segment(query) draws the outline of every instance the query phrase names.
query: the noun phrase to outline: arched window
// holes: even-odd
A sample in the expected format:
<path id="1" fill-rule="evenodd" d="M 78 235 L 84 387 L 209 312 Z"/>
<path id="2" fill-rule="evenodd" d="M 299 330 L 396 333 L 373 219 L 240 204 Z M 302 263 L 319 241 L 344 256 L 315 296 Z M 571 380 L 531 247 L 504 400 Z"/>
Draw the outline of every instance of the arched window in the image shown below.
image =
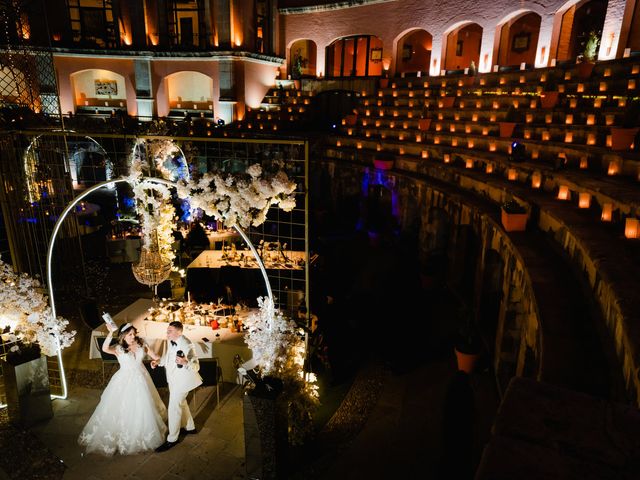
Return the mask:
<path id="1" fill-rule="evenodd" d="M 496 34 L 499 39 L 496 53 L 494 56 L 494 64 L 505 66 L 518 65 L 524 63 L 532 66 L 535 62 L 536 53 L 541 21 L 541 16 L 533 12 L 525 12 L 498 25 Z"/>
<path id="2" fill-rule="evenodd" d="M 213 115 L 213 82 L 212 78 L 202 73 L 194 71 L 180 71 L 167 76 L 165 80 L 166 84 L 169 103 L 170 116 L 183 116 L 189 113 L 199 116 L 203 115 L 208 117 Z"/>
<path id="3" fill-rule="evenodd" d="M 77 113 L 110 113 L 115 110 L 119 110 L 126 111 L 127 106 L 125 80 L 124 76 L 108 70 L 98 69 L 89 69 L 71 74 L 71 82 L 73 87 L 74 99 Z"/>
<path id="4" fill-rule="evenodd" d="M 344 37 L 335 41 L 326 48 L 326 53 L 327 77 L 357 77 L 378 76 L 382 75 L 382 42 L 379 38 L 369 35 Z"/>
<path id="5" fill-rule="evenodd" d="M 555 42 L 556 46 L 556 53 L 555 57 L 559 61 L 574 61 L 582 52 L 586 41 L 591 31 L 596 32 L 601 35 L 603 27 L 608 4 L 607 0 L 584 0 L 565 9 L 561 9 L 557 14 L 561 17 L 560 21 L 561 25 L 558 37 Z"/>
<path id="6" fill-rule="evenodd" d="M 300 78 L 304 76 L 316 76 L 317 47 L 314 41 L 306 39 L 296 41 L 291 45 L 289 53 L 289 71 L 293 79 Z"/>

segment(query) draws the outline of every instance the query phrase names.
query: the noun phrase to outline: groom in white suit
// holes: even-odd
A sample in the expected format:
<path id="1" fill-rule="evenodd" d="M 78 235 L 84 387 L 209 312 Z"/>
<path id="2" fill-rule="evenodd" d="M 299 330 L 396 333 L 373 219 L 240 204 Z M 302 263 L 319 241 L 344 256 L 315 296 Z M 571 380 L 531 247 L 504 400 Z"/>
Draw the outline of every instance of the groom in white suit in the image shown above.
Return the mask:
<path id="1" fill-rule="evenodd" d="M 167 347 L 159 362 L 152 361 L 151 365 L 154 369 L 158 364 L 165 367 L 170 396 L 168 410 L 168 426 L 169 432 L 166 442 L 155 450 L 159 452 L 166 451 L 177 444 L 181 427 L 185 429 L 187 434 L 196 433 L 195 425 L 186 398 L 191 390 L 202 384 L 202 379 L 198 372 L 199 368 L 199 363 L 193 343 L 183 335 L 183 324 L 178 321 L 172 321 L 167 328 Z"/>

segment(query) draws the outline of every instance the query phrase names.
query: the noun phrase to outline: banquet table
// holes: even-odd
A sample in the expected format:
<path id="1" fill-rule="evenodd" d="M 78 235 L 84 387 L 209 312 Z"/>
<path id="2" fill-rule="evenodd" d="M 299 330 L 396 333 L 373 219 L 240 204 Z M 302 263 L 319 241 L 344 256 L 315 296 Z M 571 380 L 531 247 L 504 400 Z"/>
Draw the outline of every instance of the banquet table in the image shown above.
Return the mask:
<path id="1" fill-rule="evenodd" d="M 217 358 L 223 374 L 223 382 L 237 382 L 237 372 L 233 364 L 234 355 L 238 354 L 246 361 L 252 358 L 252 353 L 244 341 L 244 333 L 231 332 L 229 328 L 220 328 L 214 331 L 210 326 L 184 325 L 183 334 L 194 343 L 196 353 L 199 359 Z M 152 299 L 139 299 L 112 317 L 117 324 L 132 323 L 137 329 L 139 334 L 160 356 L 166 347 L 166 330 L 169 322 L 164 322 L 147 320 L 148 310 L 154 306 Z M 105 323 L 92 331 L 90 350 L 90 359 L 97 359 L 101 358 L 95 337 L 104 337 L 108 333 Z M 240 318 L 247 315 L 251 310 L 239 313 Z"/>
<path id="2" fill-rule="evenodd" d="M 231 256 L 226 252 L 219 250 L 205 250 L 187 266 L 186 291 L 190 294 L 192 299 L 201 302 L 215 301 L 219 298 L 223 298 L 230 303 L 237 303 L 241 301 L 253 306 L 257 297 L 266 295 L 266 289 L 258 265 L 250 251 L 237 251 L 235 257 Z M 263 255 L 263 261 L 267 270 L 288 270 L 302 273 L 304 269 L 305 252 L 285 250 L 284 252 L 274 251 L 265 251 Z M 227 298 L 229 294 L 228 286 L 232 293 L 232 299 Z"/>

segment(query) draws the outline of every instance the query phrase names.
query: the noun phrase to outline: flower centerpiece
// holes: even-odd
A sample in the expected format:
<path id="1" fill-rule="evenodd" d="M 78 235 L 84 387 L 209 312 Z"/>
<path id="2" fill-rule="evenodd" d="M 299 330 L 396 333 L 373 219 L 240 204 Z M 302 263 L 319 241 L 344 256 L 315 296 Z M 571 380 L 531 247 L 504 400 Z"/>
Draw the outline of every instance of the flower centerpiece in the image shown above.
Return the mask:
<path id="1" fill-rule="evenodd" d="M 16 274 L 11 267 L 0 259 L 0 326 L 2 333 L 3 350 L 0 357 L 4 359 L 13 354 L 19 355 L 21 351 L 29 349 L 33 351 L 36 346 L 42 354 L 49 356 L 58 354 L 58 348 L 62 349 L 68 347 L 73 342 L 76 331 L 66 331 L 68 321 L 61 317 L 53 317 L 48 303 L 48 299 L 39 281 L 30 277 L 26 274 Z"/>
<path id="2" fill-rule="evenodd" d="M 312 430 L 312 415 L 319 404 L 317 387 L 314 374 L 304 374 L 304 339 L 302 329 L 298 327 L 294 321 L 285 318 L 281 312 L 276 309 L 269 298 L 258 298 L 259 311 L 248 316 L 244 323 L 247 330 L 245 341 L 253 354 L 253 359 L 260 368 L 262 376 L 270 376 L 280 379 L 283 384 L 283 398 L 287 401 L 289 442 L 293 444 L 300 444 Z"/>
<path id="3" fill-rule="evenodd" d="M 513 199 L 512 199 L 503 203 L 501 210 L 501 222 L 506 231 L 512 232 L 513 231 L 525 231 L 528 215 L 526 209 Z"/>

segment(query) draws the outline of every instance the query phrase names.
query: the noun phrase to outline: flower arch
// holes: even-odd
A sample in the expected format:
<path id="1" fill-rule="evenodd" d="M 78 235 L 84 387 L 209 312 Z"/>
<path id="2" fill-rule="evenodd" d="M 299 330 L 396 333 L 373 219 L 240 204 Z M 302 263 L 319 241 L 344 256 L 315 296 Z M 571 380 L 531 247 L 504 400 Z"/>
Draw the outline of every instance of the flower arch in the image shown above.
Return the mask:
<path id="1" fill-rule="evenodd" d="M 47 286 L 49 297 L 51 315 L 53 319 L 57 319 L 57 315 L 53 285 L 52 271 L 51 268 L 54 248 L 58 233 L 64 221 L 70 212 L 74 210 L 76 205 L 89 195 L 95 191 L 113 184 L 130 182 L 130 178 L 120 178 L 102 182 L 88 189 L 70 202 L 60 215 L 53 229 L 48 248 L 47 255 Z M 234 227 L 251 251 L 259 267 L 266 285 L 268 299 L 273 305 L 273 294 L 264 265 L 257 251 L 244 231 L 240 227 L 236 226 Z M 52 398 L 59 398 L 63 399 L 67 398 L 68 392 L 64 367 L 61 354 L 62 348 L 62 341 L 64 338 L 59 330 L 55 330 L 51 332 L 55 339 L 56 352 L 60 369 L 60 373 L 63 389 L 63 395 L 52 395 Z M 176 186 L 175 183 L 165 179 L 148 177 L 142 179 L 142 183 L 157 184 L 162 185 L 166 188 Z"/>

